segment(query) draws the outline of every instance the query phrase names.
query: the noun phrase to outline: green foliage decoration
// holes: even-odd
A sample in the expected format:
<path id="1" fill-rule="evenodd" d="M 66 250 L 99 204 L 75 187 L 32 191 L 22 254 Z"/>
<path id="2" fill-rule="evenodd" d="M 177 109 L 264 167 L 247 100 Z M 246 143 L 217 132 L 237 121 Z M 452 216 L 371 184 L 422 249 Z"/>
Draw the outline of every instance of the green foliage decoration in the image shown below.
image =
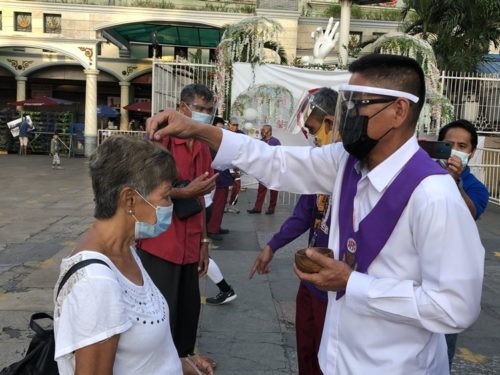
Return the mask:
<path id="1" fill-rule="evenodd" d="M 226 109 L 226 100 L 230 95 L 230 87 L 232 71 L 232 66 L 234 62 L 247 62 L 252 64 L 252 68 L 256 64 L 262 64 L 264 61 L 264 48 L 270 48 L 275 50 L 280 56 L 282 63 L 287 63 L 286 55 L 278 42 L 278 36 L 283 30 L 282 26 L 277 22 L 268 18 L 259 16 L 245 18 L 236 24 L 226 25 L 222 39 L 216 50 L 216 63 L 217 67 L 214 85 L 214 90 L 218 105 L 218 114 L 223 115 Z"/>
<path id="2" fill-rule="evenodd" d="M 401 10 L 397 9 L 388 8 L 384 8 L 366 7 L 356 5 L 352 5 L 351 10 L 351 19 L 371 20 L 392 21 L 402 21 L 403 17 Z M 325 10 L 323 16 L 328 17 L 340 18 L 341 9 L 341 5 L 337 4 L 332 4 Z"/>
<path id="3" fill-rule="evenodd" d="M 404 0 L 405 5 L 403 11 L 405 16 L 404 31 L 413 35 L 417 35 L 422 39 L 428 41 L 432 46 L 436 55 L 438 65 L 441 70 L 469 72 L 475 71 L 479 62 L 483 61 L 492 44 L 497 48 L 500 44 L 500 0 L 442 0 L 438 1 L 432 0 Z"/>
<path id="4" fill-rule="evenodd" d="M 443 124 L 449 122 L 453 119 L 453 106 L 449 100 L 441 94 L 440 72 L 437 66 L 436 59 L 433 49 L 428 42 L 414 36 L 402 33 L 389 33 L 378 38 L 373 45 L 375 51 L 379 53 L 408 56 L 415 59 L 421 66 L 425 74 L 427 102 L 424 107 L 424 115 L 421 116 L 419 126 L 425 132 L 429 131 L 429 124 L 425 123 L 425 115 L 426 111 L 438 124 Z"/>

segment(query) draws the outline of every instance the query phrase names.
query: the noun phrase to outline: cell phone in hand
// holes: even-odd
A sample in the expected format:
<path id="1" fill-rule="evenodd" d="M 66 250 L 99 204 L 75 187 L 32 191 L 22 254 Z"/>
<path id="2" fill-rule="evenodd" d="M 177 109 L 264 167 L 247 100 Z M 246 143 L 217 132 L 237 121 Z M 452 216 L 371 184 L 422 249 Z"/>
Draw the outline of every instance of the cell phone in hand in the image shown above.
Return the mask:
<path id="1" fill-rule="evenodd" d="M 438 163 L 442 168 L 447 169 L 448 167 L 448 166 L 445 160 L 444 159 L 440 159 L 439 158 Z"/>
<path id="2" fill-rule="evenodd" d="M 451 155 L 451 150 L 452 148 L 450 143 L 443 141 L 439 141 L 419 140 L 418 142 L 420 147 L 429 154 L 430 157 L 434 159 L 448 159 Z"/>

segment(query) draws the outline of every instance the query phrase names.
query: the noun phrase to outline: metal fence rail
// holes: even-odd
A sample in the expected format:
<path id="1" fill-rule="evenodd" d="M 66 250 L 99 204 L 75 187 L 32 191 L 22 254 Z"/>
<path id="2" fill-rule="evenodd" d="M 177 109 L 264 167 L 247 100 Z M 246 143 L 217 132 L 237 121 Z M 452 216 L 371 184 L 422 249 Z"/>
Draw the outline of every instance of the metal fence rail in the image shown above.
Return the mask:
<path id="1" fill-rule="evenodd" d="M 124 135 L 133 137 L 141 139 L 144 139 L 146 135 L 146 131 L 139 131 L 117 130 L 113 130 L 109 129 L 101 130 L 99 128 L 98 132 L 97 143 L 98 146 L 106 139 L 111 136 L 118 135 Z"/>
<path id="2" fill-rule="evenodd" d="M 288 192 L 280 192 L 278 198 L 278 204 L 281 205 L 295 207 L 301 195 L 301 194 L 292 193 Z"/>
<path id="3" fill-rule="evenodd" d="M 445 95 L 451 102 L 454 107 L 454 117 L 457 119 L 465 119 L 473 123 L 479 131 L 492 132 L 496 132 L 500 131 L 500 73 L 486 74 L 482 73 L 446 72 L 442 72 L 441 79 L 441 94 Z M 439 124 L 442 126 L 446 124 Z"/>
<path id="4" fill-rule="evenodd" d="M 497 204 L 500 204 L 500 149 L 482 148 L 478 148 L 476 152 L 482 152 L 482 163 L 470 164 L 471 172 L 486 185 L 490 195 L 490 202 Z"/>

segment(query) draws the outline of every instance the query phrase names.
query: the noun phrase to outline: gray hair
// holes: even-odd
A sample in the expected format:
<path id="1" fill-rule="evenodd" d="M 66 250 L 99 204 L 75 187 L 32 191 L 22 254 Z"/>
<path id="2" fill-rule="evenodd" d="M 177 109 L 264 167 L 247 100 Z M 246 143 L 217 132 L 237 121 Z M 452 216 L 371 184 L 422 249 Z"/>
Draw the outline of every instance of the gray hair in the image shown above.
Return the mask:
<path id="1" fill-rule="evenodd" d="M 111 218 L 116 213 L 119 197 L 123 188 L 129 187 L 138 191 L 142 196 L 146 197 L 164 181 L 175 181 L 177 174 L 175 162 L 171 154 L 166 150 L 150 142 L 129 137 L 117 135 L 109 138 L 100 145 L 90 157 L 89 164 L 95 203 L 94 218 L 103 219 Z"/>
<path id="2" fill-rule="evenodd" d="M 314 102 L 319 108 L 315 108 L 311 114 L 322 121 L 326 114 L 327 115 L 335 115 L 336 106 L 337 104 L 338 94 L 335 90 L 325 87 L 323 87 L 313 94 Z"/>

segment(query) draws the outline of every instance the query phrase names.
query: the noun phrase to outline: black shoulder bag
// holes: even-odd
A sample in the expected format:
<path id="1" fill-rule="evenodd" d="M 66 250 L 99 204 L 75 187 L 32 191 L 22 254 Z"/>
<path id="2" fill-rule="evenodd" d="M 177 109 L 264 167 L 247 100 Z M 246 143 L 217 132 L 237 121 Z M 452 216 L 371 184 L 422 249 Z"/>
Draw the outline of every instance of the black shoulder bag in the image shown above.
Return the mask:
<path id="1" fill-rule="evenodd" d="M 177 218 L 184 220 L 188 218 L 201 212 L 203 208 L 200 202 L 198 197 L 193 197 L 189 198 L 184 198 L 172 199 L 173 207 L 174 212 Z M 182 180 L 174 182 L 173 187 L 178 188 L 183 188 L 190 184 L 190 180 Z M 167 148 L 169 152 L 173 155 L 171 148 L 171 138 L 169 138 L 167 142 Z"/>
<path id="2" fill-rule="evenodd" d="M 30 328 L 35 332 L 35 336 L 32 338 L 25 356 L 23 359 L 7 367 L 0 371 L 0 375 L 59 375 L 57 363 L 54 359 L 55 353 L 55 339 L 53 329 L 43 329 L 36 320 L 47 319 L 53 320 L 53 316 L 42 312 L 32 314 L 30 321 Z M 70 277 L 73 274 L 78 270 L 90 264 L 96 263 L 103 264 L 109 267 L 107 263 L 99 259 L 87 259 L 75 264 L 67 271 L 58 287 L 56 298 L 64 285 Z"/>
<path id="3" fill-rule="evenodd" d="M 193 197 L 189 198 L 184 198 L 172 199 L 174 213 L 179 219 L 184 220 L 188 218 L 201 212 L 202 210 L 202 206 L 200 202 L 198 197 Z M 180 181 L 177 181 L 172 185 L 177 188 L 183 188 L 187 186 L 190 182 L 189 180 L 184 180 Z"/>

